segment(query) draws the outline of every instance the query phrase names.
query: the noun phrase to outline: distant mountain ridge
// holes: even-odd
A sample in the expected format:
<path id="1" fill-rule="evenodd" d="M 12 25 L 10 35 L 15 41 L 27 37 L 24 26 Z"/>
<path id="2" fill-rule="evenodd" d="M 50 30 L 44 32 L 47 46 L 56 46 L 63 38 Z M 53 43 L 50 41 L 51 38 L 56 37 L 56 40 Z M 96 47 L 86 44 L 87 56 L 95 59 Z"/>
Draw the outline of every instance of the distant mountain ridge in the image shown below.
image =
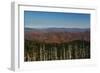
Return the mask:
<path id="1" fill-rule="evenodd" d="M 25 31 L 32 31 L 41 32 L 39 31 L 44 32 L 83 32 L 90 31 L 90 28 L 24 28 Z"/>

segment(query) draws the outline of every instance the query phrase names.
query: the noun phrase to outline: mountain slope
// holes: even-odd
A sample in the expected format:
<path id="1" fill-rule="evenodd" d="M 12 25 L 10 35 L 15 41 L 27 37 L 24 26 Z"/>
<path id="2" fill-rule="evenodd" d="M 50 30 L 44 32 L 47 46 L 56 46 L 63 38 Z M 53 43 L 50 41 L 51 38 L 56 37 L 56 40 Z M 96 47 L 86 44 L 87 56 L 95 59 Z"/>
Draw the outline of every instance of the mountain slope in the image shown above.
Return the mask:
<path id="1" fill-rule="evenodd" d="M 73 28 L 52 28 L 38 29 L 29 28 L 25 28 L 25 32 L 24 30 L 25 35 L 24 33 L 25 40 L 33 40 L 34 41 L 35 40 L 36 41 L 50 43 L 58 43 L 67 42 L 75 40 L 81 40 L 90 41 L 90 29 L 86 28 L 87 29 Z"/>

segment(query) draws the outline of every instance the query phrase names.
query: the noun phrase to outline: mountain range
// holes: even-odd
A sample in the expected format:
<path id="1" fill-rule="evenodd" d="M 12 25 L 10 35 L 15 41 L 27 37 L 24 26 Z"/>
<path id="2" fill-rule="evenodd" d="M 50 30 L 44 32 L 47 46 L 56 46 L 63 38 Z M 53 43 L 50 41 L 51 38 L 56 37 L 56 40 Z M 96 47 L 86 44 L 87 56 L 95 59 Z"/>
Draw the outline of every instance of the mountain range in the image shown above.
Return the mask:
<path id="1" fill-rule="evenodd" d="M 38 31 L 45 32 L 81 32 L 90 31 L 90 29 L 88 28 L 24 28 L 25 31 L 33 31 L 40 32 Z"/>
<path id="2" fill-rule="evenodd" d="M 81 40 L 90 41 L 90 29 L 88 28 L 24 28 L 24 34 L 25 40 L 33 40 L 34 41 L 35 40 L 36 41 L 50 43 L 58 43 L 67 42 L 75 40 Z"/>

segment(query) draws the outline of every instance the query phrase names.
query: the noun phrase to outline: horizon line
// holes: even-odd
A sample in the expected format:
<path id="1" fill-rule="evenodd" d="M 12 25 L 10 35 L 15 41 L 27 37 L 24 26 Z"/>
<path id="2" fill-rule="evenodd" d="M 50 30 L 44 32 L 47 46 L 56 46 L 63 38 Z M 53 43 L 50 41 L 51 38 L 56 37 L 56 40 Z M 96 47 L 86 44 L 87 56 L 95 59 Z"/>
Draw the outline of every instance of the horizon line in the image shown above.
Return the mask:
<path id="1" fill-rule="evenodd" d="M 65 27 L 36 27 L 38 28 L 34 27 L 23 27 L 25 28 L 29 28 L 40 29 L 44 29 L 57 28 L 67 28 Z M 82 29 L 90 29 L 90 27 L 85 27 L 87 28 L 83 27 L 67 27 L 69 28 Z"/>

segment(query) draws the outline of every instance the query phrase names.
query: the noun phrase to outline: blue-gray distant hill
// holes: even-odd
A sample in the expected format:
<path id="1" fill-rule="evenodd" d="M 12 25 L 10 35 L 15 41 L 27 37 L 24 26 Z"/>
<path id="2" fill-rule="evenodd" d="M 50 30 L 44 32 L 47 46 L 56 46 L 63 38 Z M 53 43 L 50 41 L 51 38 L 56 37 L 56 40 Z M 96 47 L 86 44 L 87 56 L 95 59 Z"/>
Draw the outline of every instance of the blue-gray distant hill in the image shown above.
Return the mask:
<path id="1" fill-rule="evenodd" d="M 30 31 L 43 32 L 83 32 L 90 31 L 90 28 L 24 28 L 25 31 Z"/>

